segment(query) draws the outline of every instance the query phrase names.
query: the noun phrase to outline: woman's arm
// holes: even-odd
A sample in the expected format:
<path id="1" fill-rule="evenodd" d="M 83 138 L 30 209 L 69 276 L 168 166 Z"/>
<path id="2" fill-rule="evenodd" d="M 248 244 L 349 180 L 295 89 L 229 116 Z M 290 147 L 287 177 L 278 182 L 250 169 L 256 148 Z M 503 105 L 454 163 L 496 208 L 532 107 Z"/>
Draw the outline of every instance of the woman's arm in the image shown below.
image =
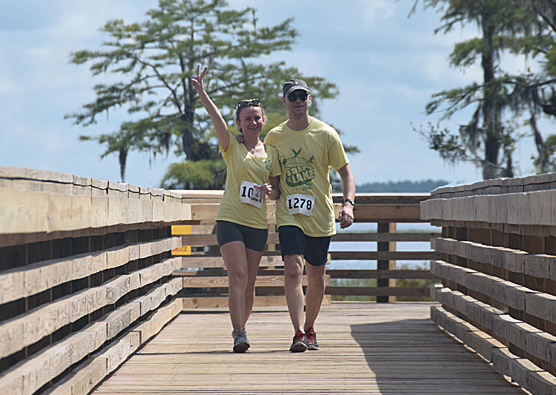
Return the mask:
<path id="1" fill-rule="evenodd" d="M 192 76 L 192 83 L 195 89 L 198 94 L 202 104 L 213 121 L 218 139 L 220 144 L 225 151 L 228 151 L 230 140 L 230 134 L 227 128 L 227 126 L 221 114 L 204 89 L 203 79 L 208 69 L 206 66 L 202 73 L 200 71 L 200 65 L 197 66 L 197 76 Z"/>

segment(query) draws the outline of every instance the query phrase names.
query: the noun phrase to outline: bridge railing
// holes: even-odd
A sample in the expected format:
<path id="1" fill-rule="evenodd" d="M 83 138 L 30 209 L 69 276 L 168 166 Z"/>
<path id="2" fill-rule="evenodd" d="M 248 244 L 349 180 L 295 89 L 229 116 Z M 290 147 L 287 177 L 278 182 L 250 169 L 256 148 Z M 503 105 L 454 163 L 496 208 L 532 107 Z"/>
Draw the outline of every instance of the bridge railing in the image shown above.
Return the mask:
<path id="1" fill-rule="evenodd" d="M 182 202 L 181 194 L 64 174 L 20 168 L 0 167 L 0 394 L 31 394 L 43 392 L 85 394 L 89 391 L 182 310 L 182 301 L 174 296 L 182 289 L 182 280 L 171 276 L 172 272 L 181 268 L 181 258 L 171 256 L 171 250 L 181 246 L 181 238 L 170 235 L 169 227 L 191 218 L 190 205 Z"/>
<path id="2" fill-rule="evenodd" d="M 430 194 L 357 194 L 355 210 L 356 225 L 333 236 L 327 271 L 327 285 L 325 302 L 349 297 L 372 298 L 380 302 L 396 301 L 396 297 L 425 298 L 429 296 L 429 283 L 412 287 L 396 287 L 396 280 L 435 280 L 435 276 L 423 268 L 430 260 L 438 258 L 440 254 L 430 250 L 429 242 L 432 237 L 441 236 L 434 228 L 428 227 L 397 232 L 398 224 L 419 226 L 428 222 L 420 218 L 420 202 L 428 198 Z M 184 246 L 190 247 L 174 253 L 184 255 L 183 269 L 173 275 L 183 277 L 184 290 L 180 293 L 189 307 L 226 306 L 228 281 L 223 261 L 216 247 L 215 220 L 222 192 L 212 191 L 178 191 L 187 196 L 192 208 L 192 225 L 174 228 L 173 233 L 182 235 Z M 268 205 L 267 217 L 270 224 L 268 244 L 261 262 L 256 285 L 256 305 L 285 304 L 283 289 L 283 265 L 280 255 L 274 215 L 274 205 L 271 201 Z M 342 197 L 336 193 L 333 197 L 336 213 L 340 212 Z M 400 261 L 406 262 L 405 269 L 398 267 Z M 348 242 L 351 247 L 340 247 Z"/>
<path id="3" fill-rule="evenodd" d="M 186 307 L 226 305 L 227 281 L 222 260 L 218 255 L 214 233 L 216 211 L 222 191 L 169 191 L 24 168 L 0 167 L 0 394 L 86 394 Z M 358 223 L 377 223 L 377 231 L 347 232 L 336 235 L 333 243 L 354 242 L 366 246 L 355 252 L 349 248 L 330 251 L 331 262 L 338 260 L 359 266 L 361 270 L 337 269 L 331 266 L 327 299 L 349 295 L 377 296 L 380 302 L 391 300 L 396 296 L 427 296 L 429 288 L 405 289 L 393 287 L 395 279 L 430 278 L 428 270 L 396 270 L 395 260 L 430 260 L 440 256 L 427 248 L 420 251 L 396 251 L 397 244 L 416 241 L 427 242 L 435 232 L 416 233 L 396 232 L 395 223 L 427 222 L 419 218 L 419 203 L 429 195 L 356 195 L 356 213 Z M 283 274 L 276 231 L 273 225 L 257 285 L 257 304 L 285 304 L 283 293 Z M 378 279 L 377 287 L 344 285 L 341 279 Z M 274 224 L 272 204 L 268 212 L 269 221 Z M 340 196 L 335 196 L 335 209 L 340 210 Z M 360 267 L 378 262 L 377 268 Z"/>
<path id="4" fill-rule="evenodd" d="M 534 394 L 555 393 L 556 383 L 556 173 L 520 178 L 490 180 L 462 186 L 441 188 L 433 191 L 431 199 L 422 203 L 422 218 L 442 227 L 442 237 L 433 240 L 433 248 L 442 255 L 441 259 L 431 262 L 431 272 L 442 279 L 442 284 L 431 285 L 431 294 L 442 304 L 442 308 L 432 308 L 431 316 L 437 323 L 492 363 L 495 370 L 509 377 Z"/>

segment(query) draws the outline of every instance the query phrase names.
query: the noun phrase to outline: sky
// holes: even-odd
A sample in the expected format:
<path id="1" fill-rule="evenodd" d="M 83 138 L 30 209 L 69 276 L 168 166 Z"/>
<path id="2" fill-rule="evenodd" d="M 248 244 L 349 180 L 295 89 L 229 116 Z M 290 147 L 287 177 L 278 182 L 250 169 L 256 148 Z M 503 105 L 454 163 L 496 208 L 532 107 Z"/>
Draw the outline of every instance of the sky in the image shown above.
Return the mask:
<path id="1" fill-rule="evenodd" d="M 259 26 L 274 26 L 291 17 L 300 35 L 291 51 L 275 53 L 267 61 L 284 60 L 288 66 L 297 67 L 303 74 L 322 77 L 339 86 L 338 98 L 321 103 L 321 119 L 343 131 L 342 139 L 345 144 L 358 146 L 360 153 L 348 156 L 357 185 L 374 182 L 444 180 L 452 184 L 469 183 L 481 180 L 481 171 L 470 164 L 451 165 L 443 162 L 412 127 L 439 122 L 439 115 L 426 116 L 423 109 L 433 93 L 481 80 L 482 74 L 478 66 L 463 71 L 448 67 L 448 57 L 455 43 L 475 36 L 475 28 L 457 29 L 448 35 L 434 34 L 434 28 L 440 25 L 440 16 L 432 9 L 425 10 L 419 5 L 416 13 L 408 18 L 413 0 L 295 0 L 228 0 L 230 7 L 240 9 L 250 6 L 256 7 Z M 120 182 L 118 158 L 113 155 L 100 160 L 104 147 L 95 142 L 78 141 L 81 134 L 97 135 L 116 131 L 126 116 L 125 112 L 111 113 L 109 117 L 100 117 L 97 124 L 86 128 L 74 124 L 63 116 L 79 111 L 82 105 L 95 99 L 93 87 L 100 79 L 91 76 L 88 66 L 69 64 L 71 51 L 102 49 L 101 43 L 108 38 L 99 30 L 108 20 L 122 19 L 127 23 L 144 21 L 147 10 L 157 6 L 159 0 L 0 0 L 0 166 L 12 166 L 74 174 L 78 176 Z M 174 156 L 152 158 L 146 154 L 133 152 L 128 158 L 126 182 L 138 186 L 157 188 L 169 164 L 181 160 Z M 515 153 L 519 176 L 535 173 L 529 157 L 535 152 L 532 137 L 526 137 Z M 467 122 L 469 114 L 464 113 L 439 125 L 453 128 Z M 545 125 L 543 133 L 553 133 L 552 125 Z M 516 70 L 524 66 L 516 62 Z"/>

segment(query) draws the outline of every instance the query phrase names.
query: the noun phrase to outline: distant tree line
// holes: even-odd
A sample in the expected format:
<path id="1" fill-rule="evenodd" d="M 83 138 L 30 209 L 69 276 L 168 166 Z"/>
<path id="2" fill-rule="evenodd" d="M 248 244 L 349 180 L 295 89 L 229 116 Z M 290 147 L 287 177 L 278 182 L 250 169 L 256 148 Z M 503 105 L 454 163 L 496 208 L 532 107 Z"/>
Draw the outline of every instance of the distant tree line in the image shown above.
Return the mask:
<path id="1" fill-rule="evenodd" d="M 360 193 L 389 192 L 395 193 L 408 192 L 430 192 L 437 188 L 448 184 L 450 182 L 443 180 L 433 180 L 429 179 L 424 181 L 408 181 L 410 180 L 394 182 L 390 181 L 386 183 L 379 182 L 367 183 L 357 186 L 356 191 Z"/>

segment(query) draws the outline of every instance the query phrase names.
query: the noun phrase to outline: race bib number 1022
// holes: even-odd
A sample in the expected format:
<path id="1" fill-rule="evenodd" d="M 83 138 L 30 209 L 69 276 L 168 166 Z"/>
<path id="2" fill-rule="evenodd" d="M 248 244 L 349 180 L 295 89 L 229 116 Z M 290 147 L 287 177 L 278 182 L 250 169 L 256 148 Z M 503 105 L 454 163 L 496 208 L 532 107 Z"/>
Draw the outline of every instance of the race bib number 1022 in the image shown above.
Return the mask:
<path id="1" fill-rule="evenodd" d="M 255 206 L 262 209 L 263 199 L 263 193 L 253 187 L 258 184 L 250 182 L 242 181 L 240 186 L 239 197 L 240 202 L 250 204 Z"/>

